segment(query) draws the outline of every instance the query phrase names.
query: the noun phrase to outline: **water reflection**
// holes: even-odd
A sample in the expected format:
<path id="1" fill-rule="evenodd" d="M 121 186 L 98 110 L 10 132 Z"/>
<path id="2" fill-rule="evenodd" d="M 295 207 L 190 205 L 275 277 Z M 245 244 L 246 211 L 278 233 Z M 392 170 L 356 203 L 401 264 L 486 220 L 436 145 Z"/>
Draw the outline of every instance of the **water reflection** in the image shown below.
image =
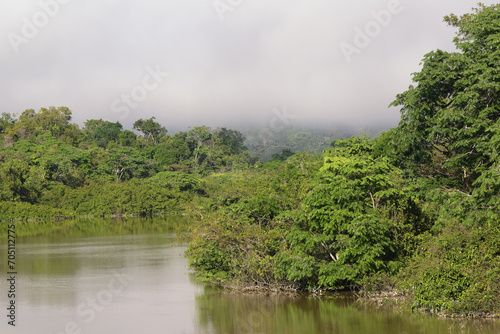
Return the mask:
<path id="1" fill-rule="evenodd" d="M 92 218 L 86 219 L 64 220 L 58 222 L 50 221 L 37 221 L 31 222 L 23 221 L 15 223 L 17 236 L 22 238 L 36 236 L 38 241 L 40 237 L 48 242 L 57 241 L 61 236 L 68 237 L 131 235 L 157 233 L 157 234 L 172 233 L 178 228 L 180 228 L 187 223 L 188 218 L 184 216 L 172 215 L 165 215 L 167 216 L 114 218 Z M 9 223 L 2 221 L 0 224 L 0 237 L 6 238 Z"/>
<path id="2" fill-rule="evenodd" d="M 428 316 L 418 316 L 356 303 L 351 295 L 340 295 L 320 298 L 304 295 L 297 297 L 275 295 L 230 293 L 195 283 L 192 274 L 187 269 L 187 262 L 183 255 L 184 248 L 175 242 L 175 229 L 187 223 L 184 218 L 164 218 L 121 220 L 84 220 L 65 223 L 49 234 L 18 238 L 17 249 L 17 285 L 18 325 L 14 328 L 8 326 L 4 315 L 0 314 L 0 333 L 33 334 L 78 333 L 105 334 L 154 333 L 182 334 L 195 333 L 223 334 L 242 333 L 309 333 L 344 333 L 349 334 L 408 333 L 500 333 L 500 323 L 491 321 L 443 320 Z M 0 239 L 0 269 L 6 274 L 6 238 Z M 4 278 L 0 282 L 1 309 L 5 309 L 7 282 Z"/>
<path id="3" fill-rule="evenodd" d="M 73 222 L 46 235 L 23 237 L 17 239 L 17 287 L 16 304 L 18 308 L 17 326 L 13 329 L 4 321 L 0 322 L 0 333 L 57 333 L 74 332 L 98 334 L 103 333 L 140 333 L 145 330 L 149 333 L 195 333 L 194 308 L 194 299 L 199 287 L 190 281 L 183 253 L 185 249 L 176 243 L 174 231 L 187 221 L 181 217 L 157 217 L 153 219 L 128 219 L 108 221 L 109 229 L 105 228 L 106 222 L 102 220 L 82 220 Z M 0 267 L 3 273 L 7 273 L 6 252 L 6 237 L 0 240 Z M 0 280 L 0 292 L 2 296 L 8 290 L 6 280 Z M 0 301 L 2 308 L 6 299 L 2 297 Z"/>
<path id="4" fill-rule="evenodd" d="M 452 320 L 441 319 L 431 316 L 416 315 L 387 308 L 381 308 L 357 302 L 349 295 L 339 295 L 319 298 L 305 295 L 294 297 L 286 297 L 274 295 L 231 293 L 211 288 L 206 288 L 203 294 L 196 298 L 197 308 L 197 316 L 200 321 L 201 333 L 216 333 L 239 334 L 246 333 L 305 334 L 334 333 L 357 334 L 376 334 L 397 333 L 407 334 L 434 333 L 438 334 L 461 333 L 500 333 L 500 325 L 498 321 L 484 320 Z"/>

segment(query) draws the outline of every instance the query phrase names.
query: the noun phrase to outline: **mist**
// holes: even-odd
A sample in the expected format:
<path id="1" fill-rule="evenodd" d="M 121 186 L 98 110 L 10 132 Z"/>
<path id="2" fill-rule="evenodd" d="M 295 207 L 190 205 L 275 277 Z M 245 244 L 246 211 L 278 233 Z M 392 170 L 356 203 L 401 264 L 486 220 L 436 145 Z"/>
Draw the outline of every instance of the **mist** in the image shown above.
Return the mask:
<path id="1" fill-rule="evenodd" d="M 226 0 L 158 1 L 105 0 L 97 1 L 42 0 L 38 1 L 3 1 L 0 5 L 1 34 L 0 47 L 1 98 L 0 112 L 19 113 L 25 110 L 51 106 L 67 106 L 73 111 L 73 122 L 82 125 L 85 120 L 102 118 L 114 122 L 119 121 L 129 130 L 136 119 L 153 117 L 172 133 L 191 126 L 266 127 L 277 118 L 288 126 L 326 126 L 342 124 L 357 127 L 391 127 L 397 124 L 400 116 L 397 108 L 387 108 L 390 103 L 411 84 L 411 74 L 419 70 L 419 63 L 425 54 L 437 48 L 453 52 L 455 29 L 443 23 L 443 16 L 452 13 L 459 15 L 470 12 L 476 1 L 350 1 L 320 0 L 316 1 L 280 0 L 270 2 L 261 0 L 247 1 Z M 285 121 L 276 115 L 285 111 Z"/>

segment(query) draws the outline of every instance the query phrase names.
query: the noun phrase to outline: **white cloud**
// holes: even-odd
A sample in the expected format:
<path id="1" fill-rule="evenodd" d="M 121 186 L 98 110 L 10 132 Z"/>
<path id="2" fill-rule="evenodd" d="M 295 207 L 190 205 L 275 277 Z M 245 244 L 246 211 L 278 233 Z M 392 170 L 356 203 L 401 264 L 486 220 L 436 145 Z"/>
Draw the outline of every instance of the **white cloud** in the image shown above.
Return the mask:
<path id="1" fill-rule="evenodd" d="M 7 37 L 9 33 L 21 34 L 23 16 L 29 19 L 40 9 L 39 1 L 21 1 L 7 0 L 0 3 L 0 36 L 0 71 L 2 75 L 0 108 L 2 112 L 18 113 L 28 108 L 65 105 L 74 111 L 74 120 L 81 124 L 88 118 L 118 119 L 120 115 L 110 110 L 112 101 L 141 83 L 146 67 L 160 65 L 172 75 L 121 121 L 128 126 L 137 118 L 154 116 L 167 127 L 179 125 L 224 124 L 241 120 L 248 122 L 264 122 L 272 116 L 272 108 L 285 105 L 298 116 L 297 121 L 340 122 L 397 122 L 399 115 L 395 110 L 387 110 L 387 105 L 410 84 L 411 73 L 418 70 L 418 63 L 425 53 L 437 48 L 453 51 L 454 30 L 442 22 L 442 17 L 451 12 L 463 14 L 476 5 L 476 1 L 457 1 L 446 0 L 439 2 L 401 0 L 401 12 L 392 16 L 390 24 L 383 28 L 359 54 L 353 54 L 351 63 L 347 63 L 340 48 L 341 42 L 353 43 L 357 28 L 363 29 L 374 19 L 371 12 L 386 9 L 390 1 L 311 0 L 243 1 L 221 21 L 211 2 L 206 0 L 177 1 L 169 0 L 124 1 L 108 0 L 69 1 L 26 45 L 20 45 L 18 55 L 14 52 Z"/>

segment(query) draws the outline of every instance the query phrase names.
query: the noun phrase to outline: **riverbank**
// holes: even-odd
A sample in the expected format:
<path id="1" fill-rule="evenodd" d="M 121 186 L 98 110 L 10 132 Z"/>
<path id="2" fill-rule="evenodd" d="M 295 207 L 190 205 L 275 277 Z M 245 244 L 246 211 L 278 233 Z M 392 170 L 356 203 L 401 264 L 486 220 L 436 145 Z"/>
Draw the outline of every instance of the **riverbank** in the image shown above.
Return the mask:
<path id="1" fill-rule="evenodd" d="M 231 294 L 254 295 L 273 297 L 292 297 L 297 298 L 302 297 L 329 298 L 333 297 L 352 298 L 358 303 L 408 312 L 417 313 L 422 315 L 453 319 L 490 319 L 495 320 L 500 319 L 500 313 L 476 311 L 471 311 L 467 313 L 450 313 L 445 311 L 428 308 L 417 307 L 411 293 L 407 291 L 397 290 L 384 290 L 371 292 L 355 291 L 307 291 L 301 290 L 296 286 L 280 286 L 268 287 L 260 285 L 253 285 L 229 284 L 224 286 L 214 285 L 223 291 Z"/>
<path id="2" fill-rule="evenodd" d="M 500 313 L 476 311 L 478 312 L 473 311 L 466 313 L 450 313 L 445 311 L 429 308 L 418 307 L 415 302 L 410 293 L 404 291 L 394 290 L 392 291 L 381 291 L 362 294 L 357 294 L 360 301 L 375 304 L 379 306 L 389 306 L 422 314 L 427 315 L 434 315 L 443 318 L 461 318 L 484 319 L 500 319 Z"/>
<path id="3" fill-rule="evenodd" d="M 465 302 L 453 301 L 454 310 L 468 309 L 467 312 L 455 312 L 422 305 L 418 298 L 423 298 L 402 289 L 395 289 L 395 285 L 403 285 L 418 281 L 414 274 L 422 275 L 422 270 L 418 266 L 420 254 L 427 254 L 425 260 L 432 262 L 432 256 L 439 256 L 442 266 L 447 259 L 434 244 L 444 238 L 450 242 L 452 236 L 465 235 L 464 231 L 456 230 L 452 235 L 442 234 L 440 238 L 432 238 L 433 243 L 429 244 L 422 242 L 421 246 L 427 245 L 420 252 L 415 254 L 415 258 L 406 264 L 406 268 L 401 271 L 398 276 L 371 277 L 366 279 L 358 288 L 357 297 L 362 302 L 372 303 L 381 306 L 390 306 L 419 313 L 451 318 L 499 318 L 499 312 L 486 312 L 482 310 L 472 308 L 476 305 L 470 298 Z M 330 294 L 327 289 L 308 289 L 293 281 L 280 281 L 275 279 L 276 265 L 270 258 L 263 258 L 261 254 L 251 248 L 260 244 L 264 245 L 275 242 L 262 235 L 253 227 L 239 223 L 232 226 L 240 239 L 233 239 L 235 249 L 244 250 L 247 267 L 242 274 L 252 274 L 254 278 L 253 283 L 245 277 L 237 279 L 222 275 L 213 280 L 207 280 L 198 270 L 198 277 L 202 281 L 224 287 L 224 289 L 235 293 L 266 294 L 280 294 L 284 296 L 326 296 Z M 74 229 L 77 225 L 79 231 L 100 231 L 105 234 L 116 233 L 117 226 L 122 231 L 129 231 L 135 233 L 148 229 L 140 215 L 128 214 L 112 215 L 105 219 L 101 217 L 80 217 L 81 224 L 77 220 L 67 219 L 39 220 L 25 220 L 16 222 L 16 230 L 19 237 L 41 235 L 60 231 Z M 200 223 L 214 223 L 214 214 L 209 212 L 200 212 L 198 208 L 188 206 L 182 213 L 190 222 L 175 230 L 182 231 L 199 228 Z M 423 283 L 421 286 L 415 285 L 417 292 L 425 291 L 426 287 L 431 291 L 442 284 L 435 279 Z M 227 233 L 219 228 L 230 221 L 225 220 L 225 216 L 217 216 L 216 225 L 211 225 L 215 232 Z M 487 246 L 489 240 L 494 240 L 496 236 L 486 229 L 479 239 Z M 440 299 L 428 300 L 430 302 L 443 304 L 446 291 L 446 287 L 440 289 Z M 261 261 L 259 267 L 261 272 L 251 272 L 251 261 Z M 179 212 L 156 213 L 148 217 L 175 216 Z M 484 272 L 476 258 L 475 265 L 479 274 Z M 169 225 L 163 228 L 156 231 L 173 231 Z M 463 251 L 468 251 L 465 243 L 455 241 L 463 246 Z M 477 300 L 484 299 L 487 294 L 478 295 Z M 179 236 L 186 241 L 184 232 L 180 232 Z M 483 257 L 488 260 L 488 253 L 484 252 Z M 120 224 L 111 223 L 119 220 Z M 227 234 L 220 237 L 228 238 Z M 253 246 L 249 247 L 250 240 Z M 429 269 L 428 264 L 425 268 Z M 415 278 L 409 281 L 411 277 Z"/>
<path id="4" fill-rule="evenodd" d="M 57 203 L 54 190 L 52 203 L 60 208 L 16 202 L 0 204 L 19 209 L 10 211 L 10 215 L 24 217 L 17 225 L 19 235 L 36 235 L 72 226 L 72 222 L 58 217 L 73 217 L 53 214 L 58 210 L 72 209 L 73 214 L 101 198 L 108 198 L 93 207 L 100 215 L 87 214 L 82 217 L 119 217 L 154 215 L 153 208 L 168 206 L 174 208 L 162 214 L 182 212 L 192 218 L 181 238 L 190 244 L 186 254 L 200 281 L 213 283 L 241 291 L 271 291 L 289 293 L 296 291 L 326 291 L 364 287 L 380 273 L 389 278 L 390 286 L 406 291 L 413 291 L 411 302 L 407 307 L 425 310 L 448 310 L 449 314 L 463 315 L 498 314 L 500 283 L 500 266 L 499 251 L 500 229 L 492 222 L 483 222 L 469 227 L 460 222 L 437 217 L 439 208 L 430 206 L 432 202 L 419 202 L 415 196 L 424 196 L 428 192 L 412 193 L 404 188 L 404 182 L 397 174 L 388 174 L 384 181 L 388 192 L 398 194 L 384 204 L 394 206 L 374 209 L 364 190 L 356 188 L 359 175 L 355 173 L 348 179 L 332 180 L 332 158 L 358 159 L 353 163 L 368 163 L 370 168 L 383 167 L 372 162 L 370 157 L 344 152 L 358 147 L 370 147 L 370 142 L 362 138 L 344 142 L 344 148 L 321 155 L 298 154 L 270 169 L 254 169 L 208 175 L 199 179 L 202 195 L 192 191 L 176 192 L 176 197 L 146 197 L 143 203 L 130 203 L 141 199 L 126 195 L 142 186 L 140 182 L 116 184 L 100 191 L 97 185 L 84 189 L 65 190 Z M 350 220 L 337 213 L 350 211 L 359 204 L 355 201 L 344 202 L 341 209 L 336 202 L 348 191 L 355 191 L 361 203 L 369 203 Z M 25 218 L 41 212 L 50 215 L 47 219 Z M 376 176 L 368 173 L 360 180 L 370 182 Z M 123 196 L 113 195 L 109 189 L 124 190 Z M 99 229 L 114 228 L 103 223 L 94 227 Z M 332 224 L 333 219 L 342 219 L 342 226 Z M 133 209 L 139 207 L 148 209 L 139 213 Z M 444 203 L 444 208 L 452 204 Z"/>
<path id="5" fill-rule="evenodd" d="M 57 233 L 20 239 L 19 265 L 22 272 L 16 303 L 23 311 L 14 328 L 10 329 L 5 323 L 0 324 L 1 334 L 32 333 L 57 333 L 63 331 L 67 323 L 76 323 L 83 331 L 95 334 L 116 333 L 128 334 L 141 332 L 146 318 L 148 328 L 154 333 L 167 330 L 173 333 L 204 333 L 321 334 L 330 332 L 348 334 L 368 333 L 372 334 L 403 333 L 495 334 L 499 332 L 500 323 L 466 319 L 443 320 L 436 317 L 424 317 L 386 308 L 360 304 L 350 293 L 328 294 L 304 294 L 288 295 L 273 293 L 244 293 L 219 289 L 195 282 L 182 253 L 184 248 L 178 246 L 173 232 L 163 232 L 170 225 L 160 217 L 147 218 L 130 218 L 119 221 L 98 219 L 94 225 L 107 228 L 92 231 L 89 221 Z M 0 258 L 7 255 L 6 238 L 0 241 Z M 170 230 L 183 223 L 172 220 Z M 0 285 L 2 291 L 7 288 L 6 281 Z M 129 230 L 135 224 L 136 231 Z M 88 322 L 92 314 L 94 320 Z"/>
<path id="6" fill-rule="evenodd" d="M 129 214 L 127 215 L 116 215 L 105 217 L 82 216 L 80 217 L 65 217 L 62 219 L 17 220 L 0 222 L 0 237 L 6 237 L 8 230 L 8 226 L 14 223 L 16 236 L 20 238 L 40 236 L 69 232 L 74 233 L 99 233 L 103 235 L 110 235 L 118 233 L 139 233 L 148 232 L 151 230 L 158 232 L 177 232 L 184 229 L 189 220 L 189 216 L 182 212 L 166 212 L 146 216 Z M 176 223 L 172 222 L 182 221 L 183 225 Z M 147 222 L 152 225 L 148 226 Z"/>

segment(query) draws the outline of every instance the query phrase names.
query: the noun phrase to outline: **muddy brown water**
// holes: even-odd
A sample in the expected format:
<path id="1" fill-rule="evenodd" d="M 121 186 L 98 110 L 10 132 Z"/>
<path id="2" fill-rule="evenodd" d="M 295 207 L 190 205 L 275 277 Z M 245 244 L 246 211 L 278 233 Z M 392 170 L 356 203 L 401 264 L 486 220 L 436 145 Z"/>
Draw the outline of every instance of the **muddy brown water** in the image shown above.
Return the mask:
<path id="1" fill-rule="evenodd" d="M 298 297 L 270 295 L 230 293 L 195 282 L 183 254 L 185 247 L 176 243 L 174 232 L 155 231 L 154 222 L 147 222 L 151 229 L 133 231 L 116 229 L 115 233 L 102 233 L 102 229 L 87 229 L 78 225 L 90 222 L 84 221 L 67 230 L 34 237 L 18 238 L 16 244 L 15 307 L 15 327 L 8 325 L 9 289 L 7 261 L 7 238 L 2 236 L 0 256 L 1 281 L 0 286 L 0 334 L 73 334 L 200 333 L 221 334 L 254 333 L 270 334 L 317 333 L 373 334 L 468 333 L 500 333 L 500 324 L 498 320 L 443 319 L 357 303 L 351 295 L 320 297 L 305 295 Z"/>

